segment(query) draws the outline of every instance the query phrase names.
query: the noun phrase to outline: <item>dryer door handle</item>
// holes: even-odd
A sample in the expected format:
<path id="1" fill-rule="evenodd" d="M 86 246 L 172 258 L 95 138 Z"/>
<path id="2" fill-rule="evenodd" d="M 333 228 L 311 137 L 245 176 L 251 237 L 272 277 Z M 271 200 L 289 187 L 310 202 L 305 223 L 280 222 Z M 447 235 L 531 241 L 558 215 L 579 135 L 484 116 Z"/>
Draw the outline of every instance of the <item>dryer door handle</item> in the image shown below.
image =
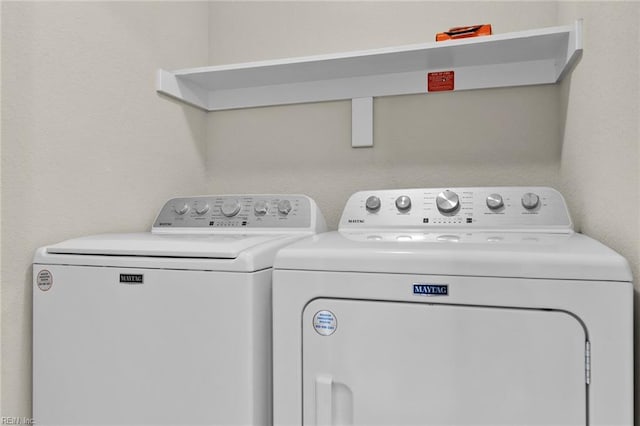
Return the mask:
<path id="1" fill-rule="evenodd" d="M 316 424 L 318 426 L 328 426 L 332 425 L 332 390 L 333 380 L 331 375 L 317 375 L 315 383 L 315 402 Z"/>
<path id="2" fill-rule="evenodd" d="M 317 426 L 342 425 L 353 425 L 353 392 L 346 384 L 334 380 L 332 376 L 328 374 L 317 374 L 315 382 L 315 418 Z"/>

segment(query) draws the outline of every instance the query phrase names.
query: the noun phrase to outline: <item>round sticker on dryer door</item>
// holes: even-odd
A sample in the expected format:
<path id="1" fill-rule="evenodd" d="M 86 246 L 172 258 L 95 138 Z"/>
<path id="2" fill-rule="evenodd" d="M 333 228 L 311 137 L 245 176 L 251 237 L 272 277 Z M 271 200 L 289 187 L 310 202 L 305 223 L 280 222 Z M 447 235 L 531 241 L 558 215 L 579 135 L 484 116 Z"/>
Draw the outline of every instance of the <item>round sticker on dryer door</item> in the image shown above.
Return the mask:
<path id="1" fill-rule="evenodd" d="M 39 289 L 43 291 L 48 291 L 52 286 L 53 282 L 53 278 L 51 273 L 47 270 L 42 270 L 38 273 L 37 277 L 36 282 Z"/>
<path id="2" fill-rule="evenodd" d="M 336 331 L 337 327 L 337 320 L 334 314 L 327 310 L 323 310 L 316 313 L 313 318 L 313 326 L 316 332 L 321 335 L 326 336 L 330 336 Z"/>

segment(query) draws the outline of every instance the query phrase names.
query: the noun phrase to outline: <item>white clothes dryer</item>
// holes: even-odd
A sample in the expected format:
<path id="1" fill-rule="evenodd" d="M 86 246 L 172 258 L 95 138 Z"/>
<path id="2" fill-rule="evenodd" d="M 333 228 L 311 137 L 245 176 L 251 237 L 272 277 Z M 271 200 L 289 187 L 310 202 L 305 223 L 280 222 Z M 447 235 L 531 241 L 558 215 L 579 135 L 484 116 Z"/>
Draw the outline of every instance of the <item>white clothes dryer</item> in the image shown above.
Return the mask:
<path id="1" fill-rule="evenodd" d="M 273 258 L 278 250 L 296 240 L 325 230 L 324 218 L 313 200 L 303 195 L 226 195 L 171 199 L 161 209 L 150 232 L 127 234 L 107 234 L 74 239 L 38 249 L 33 264 L 33 416 L 38 425 L 271 425 L 271 283 Z"/>
<path id="2" fill-rule="evenodd" d="M 593 239 L 575 232 L 564 200 L 556 190 L 540 187 L 499 187 L 493 188 L 451 188 L 367 191 L 355 193 L 346 204 L 338 230 L 299 241 L 281 250 L 275 259 L 273 293 L 274 339 L 274 424 L 287 425 L 633 425 L 633 300 L 630 268 L 624 258 Z"/>

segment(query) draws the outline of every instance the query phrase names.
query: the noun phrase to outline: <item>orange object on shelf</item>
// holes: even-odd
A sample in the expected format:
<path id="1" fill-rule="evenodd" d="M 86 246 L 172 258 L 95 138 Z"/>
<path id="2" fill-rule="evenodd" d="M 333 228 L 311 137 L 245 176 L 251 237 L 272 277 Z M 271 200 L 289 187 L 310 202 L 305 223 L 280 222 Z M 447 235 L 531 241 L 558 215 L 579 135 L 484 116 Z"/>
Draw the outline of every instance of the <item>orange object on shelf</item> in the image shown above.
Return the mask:
<path id="1" fill-rule="evenodd" d="M 436 41 L 453 40 L 457 39 L 481 36 L 492 35 L 492 29 L 491 24 L 480 24 L 482 25 L 477 25 L 461 27 L 456 27 L 452 28 L 445 32 L 437 33 L 436 36 Z"/>

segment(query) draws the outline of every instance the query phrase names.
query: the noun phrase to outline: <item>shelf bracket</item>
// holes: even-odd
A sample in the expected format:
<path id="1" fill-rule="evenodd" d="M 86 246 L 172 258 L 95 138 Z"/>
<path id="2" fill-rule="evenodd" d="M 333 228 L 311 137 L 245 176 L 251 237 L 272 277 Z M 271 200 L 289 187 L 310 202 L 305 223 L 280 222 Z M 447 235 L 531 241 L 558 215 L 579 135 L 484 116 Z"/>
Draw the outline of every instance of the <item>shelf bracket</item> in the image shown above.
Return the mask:
<path id="1" fill-rule="evenodd" d="M 352 99 L 352 148 L 373 147 L 373 97 L 364 97 L 362 98 L 356 98 Z"/>

